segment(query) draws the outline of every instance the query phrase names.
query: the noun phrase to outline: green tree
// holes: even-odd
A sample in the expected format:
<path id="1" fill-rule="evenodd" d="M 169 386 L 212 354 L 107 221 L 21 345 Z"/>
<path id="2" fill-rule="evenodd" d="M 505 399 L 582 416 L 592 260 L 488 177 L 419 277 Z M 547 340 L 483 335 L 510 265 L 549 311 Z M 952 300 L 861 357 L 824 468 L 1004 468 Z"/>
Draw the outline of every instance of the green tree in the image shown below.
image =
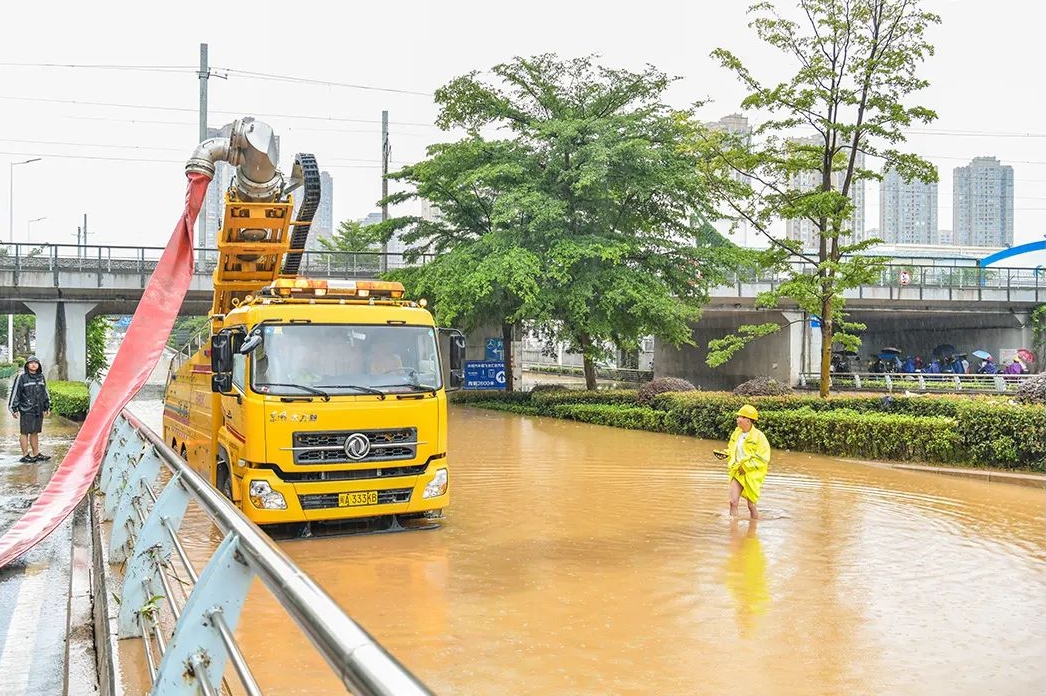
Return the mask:
<path id="1" fill-rule="evenodd" d="M 708 214 L 706 187 L 693 154 L 682 148 L 692 127 L 692 112 L 671 110 L 660 99 L 673 80 L 650 66 L 640 73 L 597 66 L 590 57 L 564 61 L 547 54 L 496 65 L 489 83 L 474 72 L 456 79 L 436 92 L 439 127 L 464 129 L 468 135 L 458 142 L 430 147 L 428 159 L 389 176 L 410 185 L 408 190 L 388 197 L 394 205 L 415 198 L 427 199 L 441 211 L 436 221 L 402 216 L 380 226 L 386 238 L 399 230 L 412 252 L 441 255 L 413 273 L 420 286 L 432 289 L 438 313 L 467 323 L 497 317 L 507 324 L 526 319 L 583 355 L 587 387 L 595 388 L 595 360 L 605 356 L 607 344 L 634 350 L 642 336 L 653 334 L 675 345 L 692 342 L 690 325 L 699 315 L 710 282 L 717 278 L 719 246 L 695 243 L 698 228 L 693 221 Z M 501 139 L 488 139 L 482 133 L 506 135 Z"/>
<path id="2" fill-rule="evenodd" d="M 758 36 L 783 54 L 780 65 L 794 64 L 792 76 L 771 86 L 758 80 L 734 53 L 720 47 L 712 55 L 736 74 L 749 91 L 741 106 L 771 115 L 747 142 L 735 135 L 707 130 L 699 131 L 694 148 L 703 155 L 701 169 L 709 174 L 720 204 L 736 219 L 745 220 L 768 239 L 771 245 L 762 261 L 783 271 L 786 281 L 758 298 L 760 306 L 776 306 L 781 298 L 790 298 L 805 312 L 820 317 L 822 345 L 820 359 L 822 397 L 828 396 L 830 359 L 833 341 L 854 349 L 861 343 L 855 334 L 865 327 L 846 321 L 843 292 L 877 279 L 885 260 L 855 255 L 880 240 L 860 241 L 851 224 L 854 208 L 851 197 L 856 183 L 881 177 L 861 163 L 873 158 L 898 171 L 905 180 L 936 181 L 937 169 L 923 158 L 896 149 L 905 142 L 904 130 L 916 122 L 928 123 L 937 117 L 933 110 L 905 103 L 928 83 L 916 75 L 920 65 L 933 51 L 924 34 L 940 18 L 920 10 L 918 0 L 800 0 L 796 20 L 783 17 L 769 2 L 752 6 L 752 27 Z M 781 329 L 777 324 L 740 327 L 738 333 L 709 343 L 708 365 L 719 366 L 750 341 Z M 780 218 L 813 227 L 817 249 L 804 249 L 800 241 L 788 238 L 771 228 Z M 797 133 L 814 133 L 812 137 L 795 138 Z"/>
<path id="3" fill-rule="evenodd" d="M 98 379 L 109 365 L 105 352 L 108 336 L 112 326 L 112 320 L 106 316 L 97 316 L 89 321 L 86 328 L 86 347 L 87 351 L 86 368 L 86 376 L 88 381 Z"/>
<path id="4" fill-rule="evenodd" d="M 380 231 L 373 225 L 364 226 L 359 221 L 346 220 L 341 222 L 330 237 L 323 237 L 318 240 L 321 248 L 326 251 L 343 252 L 373 252 L 380 251 L 381 241 Z"/>
<path id="5" fill-rule="evenodd" d="M 30 353 L 29 347 L 32 334 L 35 330 L 35 315 L 30 314 L 26 315 L 14 315 L 13 322 L 13 349 L 14 355 L 10 357 L 12 361 L 18 356 L 27 357 Z M 8 324 L 6 315 L 0 315 L 0 345 L 7 345 Z"/>

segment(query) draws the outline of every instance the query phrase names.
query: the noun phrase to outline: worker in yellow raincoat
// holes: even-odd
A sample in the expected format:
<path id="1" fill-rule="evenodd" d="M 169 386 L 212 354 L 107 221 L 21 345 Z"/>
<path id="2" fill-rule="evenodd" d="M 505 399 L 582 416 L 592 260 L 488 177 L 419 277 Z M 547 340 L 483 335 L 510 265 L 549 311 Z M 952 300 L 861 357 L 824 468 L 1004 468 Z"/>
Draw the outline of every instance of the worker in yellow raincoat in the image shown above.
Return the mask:
<path id="1" fill-rule="evenodd" d="M 737 428 L 733 431 L 726 450 L 728 471 L 730 478 L 730 516 L 737 516 L 739 500 L 744 496 L 752 519 L 759 519 L 757 504 L 763 482 L 767 473 L 771 452 L 766 436 L 753 424 L 760 418 L 755 406 L 745 404 L 737 413 Z"/>

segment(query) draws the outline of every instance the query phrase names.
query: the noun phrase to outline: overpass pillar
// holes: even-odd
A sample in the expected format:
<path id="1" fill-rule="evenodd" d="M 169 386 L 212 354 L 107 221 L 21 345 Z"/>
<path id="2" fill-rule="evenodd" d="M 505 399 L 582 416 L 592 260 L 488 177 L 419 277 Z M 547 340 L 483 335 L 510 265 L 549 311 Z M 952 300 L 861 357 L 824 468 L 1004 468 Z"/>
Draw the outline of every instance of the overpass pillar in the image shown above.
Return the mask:
<path id="1" fill-rule="evenodd" d="M 87 316 L 95 307 L 97 303 L 67 302 L 25 301 L 26 305 L 36 316 L 36 353 L 44 366 L 46 378 L 50 380 L 86 381 L 87 355 L 86 338 Z"/>
<path id="2" fill-rule="evenodd" d="M 761 376 L 768 376 L 793 387 L 798 381 L 800 372 L 818 369 L 821 340 L 819 329 L 811 329 L 807 315 L 798 311 L 764 310 L 737 310 L 729 311 L 706 312 L 694 326 L 692 335 L 695 345 L 684 345 L 677 348 L 655 339 L 655 353 L 654 366 L 656 377 L 682 377 L 704 390 L 731 390 L 745 381 Z M 736 332 L 740 325 L 770 323 L 776 323 L 782 328 L 775 333 L 753 341 L 736 353 L 730 361 L 714 369 L 706 364 L 708 342 Z"/>

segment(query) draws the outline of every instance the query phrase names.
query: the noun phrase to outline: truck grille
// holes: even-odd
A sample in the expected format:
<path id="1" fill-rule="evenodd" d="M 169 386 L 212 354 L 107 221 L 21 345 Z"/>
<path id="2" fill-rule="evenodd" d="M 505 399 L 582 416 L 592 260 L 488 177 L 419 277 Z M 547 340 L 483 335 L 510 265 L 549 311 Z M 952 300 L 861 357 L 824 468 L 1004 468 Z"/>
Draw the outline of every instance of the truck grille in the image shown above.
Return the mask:
<path id="1" fill-rule="evenodd" d="M 327 493 L 325 494 L 313 494 L 299 495 L 299 501 L 303 510 L 338 508 L 339 493 Z M 387 489 L 378 491 L 378 505 L 393 503 L 409 502 L 413 488 L 401 488 L 399 489 Z"/>
<path id="2" fill-rule="evenodd" d="M 293 463 L 307 465 L 312 464 L 359 463 L 415 459 L 418 444 L 416 428 L 400 428 L 398 429 L 330 431 L 326 432 L 295 432 L 292 437 Z M 370 451 L 363 459 L 350 459 L 345 452 L 345 443 L 347 438 L 354 433 L 360 433 L 366 436 L 370 443 Z"/>

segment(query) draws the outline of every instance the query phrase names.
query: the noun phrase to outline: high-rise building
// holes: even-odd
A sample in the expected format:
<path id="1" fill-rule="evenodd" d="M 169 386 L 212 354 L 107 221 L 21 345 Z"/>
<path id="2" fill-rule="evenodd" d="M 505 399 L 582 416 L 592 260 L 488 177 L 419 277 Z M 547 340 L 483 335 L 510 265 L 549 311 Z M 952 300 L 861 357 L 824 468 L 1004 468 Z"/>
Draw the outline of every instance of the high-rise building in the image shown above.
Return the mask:
<path id="1" fill-rule="evenodd" d="M 849 195 L 853 203 L 853 211 L 848 225 L 849 229 L 842 237 L 841 243 L 848 244 L 864 239 L 864 226 L 865 192 L 864 181 L 856 178 L 851 182 Z M 786 238 L 801 241 L 804 249 L 817 249 L 820 244 L 820 234 L 813 222 L 805 218 L 786 219 Z M 821 175 L 819 171 L 810 170 L 795 174 L 789 183 L 792 190 L 813 191 L 821 186 Z M 845 176 L 845 171 L 834 171 L 831 178 L 833 188 L 837 191 L 841 190 Z M 804 139 L 795 139 L 790 142 L 797 143 L 822 147 L 824 142 L 819 137 L 816 136 Z M 854 165 L 859 169 L 864 167 L 864 154 L 858 151 Z"/>
<path id="2" fill-rule="evenodd" d="M 880 188 L 880 227 L 878 235 L 884 242 L 892 244 L 932 244 L 937 241 L 938 229 L 937 211 L 938 191 L 936 182 L 929 183 L 916 180 L 906 182 L 894 168 L 884 167 Z"/>
<path id="3" fill-rule="evenodd" d="M 201 213 L 204 221 L 203 237 L 194 241 L 197 247 L 213 250 L 217 248 L 217 234 L 223 223 L 225 195 L 231 184 L 235 174 L 235 167 L 224 161 L 216 162 L 214 177 L 209 184 Z M 207 127 L 207 139 L 221 136 L 228 137 L 231 131 L 231 123 L 220 129 Z M 217 256 L 216 251 L 206 253 L 207 259 L 214 260 Z M 274 136 L 278 152 L 279 146 L 279 136 Z"/>
<path id="4" fill-rule="evenodd" d="M 751 225 L 744 219 L 733 220 L 732 211 L 720 211 L 722 217 L 712 222 L 714 228 L 721 234 L 728 237 L 733 236 L 733 241 L 743 247 L 749 247 L 756 242 Z M 723 131 L 738 136 L 743 144 L 748 147 L 751 143 L 753 129 L 749 122 L 748 118 L 735 112 L 716 121 L 707 123 L 707 127 L 713 130 Z M 750 181 L 749 177 L 739 173 L 734 173 L 733 178 L 746 183 Z"/>
<path id="5" fill-rule="evenodd" d="M 967 166 L 954 168 L 953 177 L 953 210 L 954 244 L 963 246 L 1002 247 L 1012 246 L 1014 235 L 1014 182 L 1013 167 L 1001 164 L 996 157 L 977 157 Z"/>
<path id="6" fill-rule="evenodd" d="M 208 186 L 202 212 L 204 223 L 202 238 L 195 240 L 196 246 L 208 249 L 217 249 L 216 237 L 223 220 L 225 195 L 231 184 L 236 169 L 225 161 L 217 161 L 215 169 L 215 173 Z M 212 128 L 207 128 L 207 138 L 211 139 L 223 135 L 228 136 L 229 132 L 228 127 L 222 129 Z M 216 252 L 209 252 L 205 255 L 212 260 L 216 258 Z"/>
<path id="7" fill-rule="evenodd" d="M 320 249 L 320 240 L 324 238 L 330 238 L 335 230 L 333 218 L 333 179 L 327 171 L 321 171 L 320 176 L 321 191 L 319 202 L 310 229 L 307 245 L 308 250 L 315 250 Z M 299 187 L 295 192 L 295 210 L 294 215 L 296 219 L 300 204 L 302 191 Z"/>

